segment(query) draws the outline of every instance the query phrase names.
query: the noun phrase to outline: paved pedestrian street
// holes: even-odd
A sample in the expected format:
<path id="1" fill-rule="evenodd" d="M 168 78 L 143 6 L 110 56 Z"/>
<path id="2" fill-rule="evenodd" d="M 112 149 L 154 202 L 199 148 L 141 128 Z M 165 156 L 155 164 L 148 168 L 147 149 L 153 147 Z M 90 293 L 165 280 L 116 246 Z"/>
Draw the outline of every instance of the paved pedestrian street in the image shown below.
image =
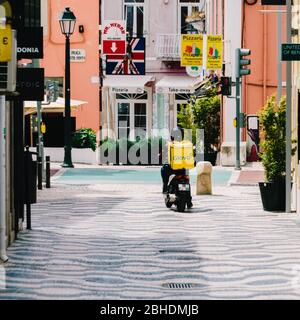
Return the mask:
<path id="1" fill-rule="evenodd" d="M 300 221 L 298 215 L 281 213 L 267 213 L 262 210 L 258 187 L 242 186 L 227 187 L 219 185 L 215 187 L 213 196 L 194 197 L 194 209 L 181 213 L 165 208 L 159 184 L 119 184 L 115 182 L 102 184 L 67 184 L 59 182 L 59 178 L 54 181 L 52 189 L 40 191 L 38 195 L 39 203 L 32 207 L 32 231 L 21 231 L 18 239 L 8 250 L 9 262 L 5 264 L 6 286 L 0 293 L 0 299 L 205 299 L 300 299 Z"/>

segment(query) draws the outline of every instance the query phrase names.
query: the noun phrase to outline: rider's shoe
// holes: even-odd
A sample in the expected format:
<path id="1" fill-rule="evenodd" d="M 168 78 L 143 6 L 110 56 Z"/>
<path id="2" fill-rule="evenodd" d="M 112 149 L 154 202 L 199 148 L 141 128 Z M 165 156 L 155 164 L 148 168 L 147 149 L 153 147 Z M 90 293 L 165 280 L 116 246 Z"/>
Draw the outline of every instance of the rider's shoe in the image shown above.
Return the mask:
<path id="1" fill-rule="evenodd" d="M 192 202 L 188 204 L 187 207 L 189 209 L 193 208 L 193 203 Z"/>
<path id="2" fill-rule="evenodd" d="M 164 194 L 168 194 L 168 186 L 163 186 L 163 190 L 162 193 Z"/>

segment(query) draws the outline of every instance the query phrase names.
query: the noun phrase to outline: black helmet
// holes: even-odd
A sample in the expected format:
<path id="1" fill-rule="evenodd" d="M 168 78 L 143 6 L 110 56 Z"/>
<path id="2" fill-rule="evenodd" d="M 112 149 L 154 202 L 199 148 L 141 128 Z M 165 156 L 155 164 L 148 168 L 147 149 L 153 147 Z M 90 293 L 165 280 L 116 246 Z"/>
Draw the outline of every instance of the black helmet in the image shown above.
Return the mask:
<path id="1" fill-rule="evenodd" d="M 173 129 L 171 133 L 171 140 L 173 141 L 177 141 L 181 142 L 183 139 L 184 134 L 184 130 L 180 127 L 177 127 Z"/>

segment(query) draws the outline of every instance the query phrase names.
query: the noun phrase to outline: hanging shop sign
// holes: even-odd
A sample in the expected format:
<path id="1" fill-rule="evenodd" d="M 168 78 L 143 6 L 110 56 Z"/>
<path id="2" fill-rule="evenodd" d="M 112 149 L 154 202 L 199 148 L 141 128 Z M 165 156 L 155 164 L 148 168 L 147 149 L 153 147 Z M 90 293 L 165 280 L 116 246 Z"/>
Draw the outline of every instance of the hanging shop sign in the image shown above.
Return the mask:
<path id="1" fill-rule="evenodd" d="M 113 55 L 126 54 L 126 21 L 120 20 L 115 21 L 111 20 L 106 20 L 103 25 L 102 38 L 102 48 L 103 52 L 102 53 L 106 55 Z"/>
<path id="2" fill-rule="evenodd" d="M 23 59 L 42 59 L 43 57 L 43 28 L 41 27 L 35 27 L 33 28 L 22 28 L 18 30 L 17 35 L 17 56 L 18 60 Z"/>
<path id="3" fill-rule="evenodd" d="M 106 64 L 106 75 L 145 75 L 146 70 L 145 63 L 145 44 L 146 46 L 145 38 L 131 38 L 128 42 L 128 55 L 107 55 Z"/>
<path id="4" fill-rule="evenodd" d="M 203 65 L 203 35 L 181 35 L 181 66 L 197 66 L 199 67 Z"/>
<path id="5" fill-rule="evenodd" d="M 12 53 L 12 30 L 10 25 L 6 25 L 3 29 L 0 25 L 0 62 L 6 62 L 11 61 Z"/>
<path id="6" fill-rule="evenodd" d="M 286 5 L 286 0 L 261 0 L 261 5 Z M 292 0 L 292 4 L 293 4 L 293 0 Z"/>
<path id="7" fill-rule="evenodd" d="M 17 71 L 17 89 L 16 89 L 19 94 L 17 97 L 17 99 L 25 101 L 44 101 L 44 68 L 18 68 Z"/>
<path id="8" fill-rule="evenodd" d="M 187 66 L 186 69 L 187 74 L 191 77 L 196 78 L 201 76 L 202 75 L 202 71 L 203 71 L 202 67 L 194 66 Z"/>
<path id="9" fill-rule="evenodd" d="M 206 69 L 209 70 L 222 70 L 223 62 L 223 39 L 222 35 L 208 35 L 206 41 Z"/>

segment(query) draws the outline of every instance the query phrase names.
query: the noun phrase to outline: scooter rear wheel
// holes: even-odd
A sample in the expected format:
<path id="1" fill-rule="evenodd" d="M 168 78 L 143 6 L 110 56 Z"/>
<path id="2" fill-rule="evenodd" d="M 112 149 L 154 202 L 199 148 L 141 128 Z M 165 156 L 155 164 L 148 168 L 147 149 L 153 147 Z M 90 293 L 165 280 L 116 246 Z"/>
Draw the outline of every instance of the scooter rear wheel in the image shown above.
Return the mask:
<path id="1" fill-rule="evenodd" d="M 177 205 L 177 208 L 178 212 L 185 212 L 186 206 L 186 202 L 184 201 L 179 201 Z"/>

